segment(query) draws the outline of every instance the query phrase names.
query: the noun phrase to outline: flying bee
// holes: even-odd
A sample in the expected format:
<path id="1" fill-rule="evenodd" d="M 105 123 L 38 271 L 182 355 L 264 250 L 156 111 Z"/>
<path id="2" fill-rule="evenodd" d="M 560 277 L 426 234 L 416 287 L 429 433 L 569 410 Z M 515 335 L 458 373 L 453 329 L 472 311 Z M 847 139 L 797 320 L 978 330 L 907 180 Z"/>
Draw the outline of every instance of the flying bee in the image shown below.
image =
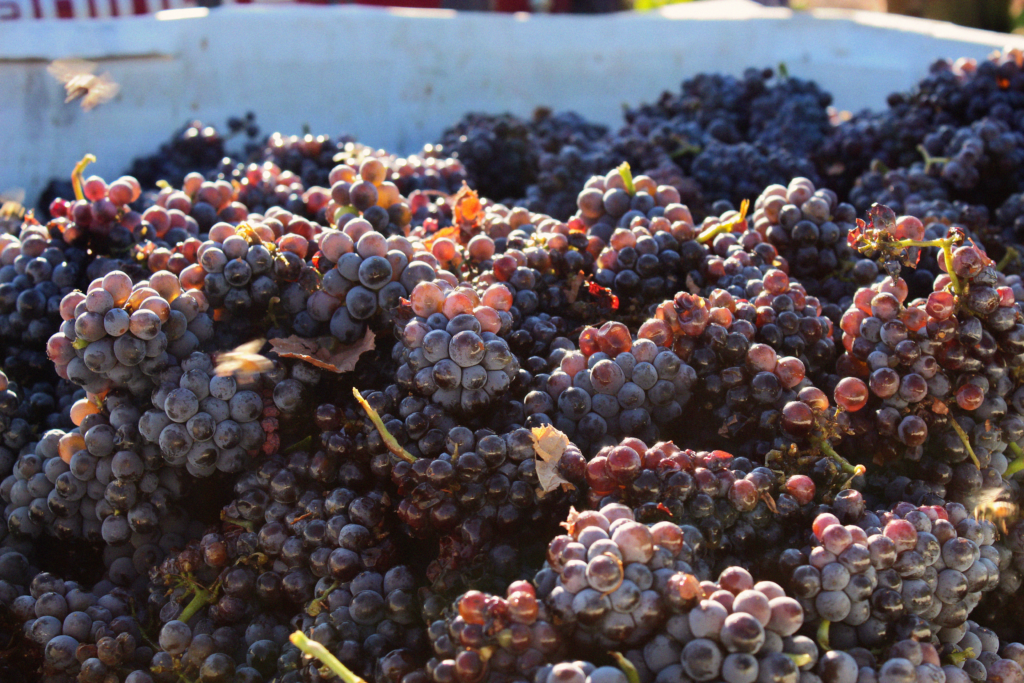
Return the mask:
<path id="1" fill-rule="evenodd" d="M 48 65 L 47 71 L 63 84 L 67 95 L 64 103 L 69 103 L 78 98 L 82 97 L 81 106 L 83 110 L 89 111 L 97 106 L 114 98 L 120 90 L 120 86 L 113 80 L 108 72 L 98 75 L 94 73 L 98 65 L 86 60 L 68 59 L 66 60 L 56 60 Z"/>
<path id="2" fill-rule="evenodd" d="M 0 221 L 14 219 L 21 219 L 25 214 L 25 209 L 23 205 L 25 197 L 25 191 L 22 189 L 13 189 L 0 193 Z"/>
<path id="3" fill-rule="evenodd" d="M 215 367 L 215 373 L 219 376 L 234 376 L 244 380 L 253 378 L 262 373 L 270 370 L 273 366 L 271 360 L 258 353 L 266 341 L 262 338 L 258 338 L 240 345 L 234 349 L 217 355 Z"/>
<path id="4" fill-rule="evenodd" d="M 1020 506 L 1011 500 L 1006 500 L 1008 494 L 1003 488 L 993 487 L 982 490 L 975 496 L 971 507 L 972 515 L 975 519 L 992 523 L 1003 535 L 1007 534 L 1010 527 L 1016 522 L 1021 519 Z"/>

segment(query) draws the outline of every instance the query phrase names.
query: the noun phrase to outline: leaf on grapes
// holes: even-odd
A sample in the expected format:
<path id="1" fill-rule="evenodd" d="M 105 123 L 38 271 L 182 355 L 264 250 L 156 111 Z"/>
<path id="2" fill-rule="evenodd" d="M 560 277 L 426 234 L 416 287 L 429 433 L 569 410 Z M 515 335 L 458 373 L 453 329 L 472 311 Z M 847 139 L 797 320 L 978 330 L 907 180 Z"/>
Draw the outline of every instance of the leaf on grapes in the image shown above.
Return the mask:
<path id="1" fill-rule="evenodd" d="M 569 535 L 575 536 L 575 525 L 580 513 L 572 506 L 571 506 L 565 522 L 561 522 L 559 526 L 564 527 Z"/>
<path id="2" fill-rule="evenodd" d="M 848 233 L 847 240 L 848 238 L 848 245 L 852 248 L 858 248 L 866 230 L 867 226 L 865 222 L 861 219 L 857 217 L 856 222 L 856 227 Z"/>
<path id="3" fill-rule="evenodd" d="M 478 223 L 482 210 L 482 206 L 479 200 L 479 196 L 477 192 L 473 190 L 464 182 L 462 187 L 456 194 L 453 201 L 453 213 L 454 223 L 459 226 L 473 225 L 474 226 Z"/>
<path id="4" fill-rule="evenodd" d="M 450 226 L 437 231 L 423 242 L 428 250 L 432 248 L 435 242 L 443 238 L 448 238 L 457 243 L 461 243 L 461 230 L 456 226 Z"/>
<path id="5" fill-rule="evenodd" d="M 871 220 L 871 226 L 876 229 L 881 229 L 891 235 L 896 235 L 896 216 L 894 211 L 887 206 L 876 203 L 869 209 L 867 213 Z"/>
<path id="6" fill-rule="evenodd" d="M 606 309 L 618 310 L 619 306 L 619 298 L 609 289 L 601 286 L 594 282 L 588 283 L 588 290 L 591 295 L 595 297 L 597 305 Z"/>
<path id="7" fill-rule="evenodd" d="M 319 368 L 340 374 L 353 370 L 362 354 L 375 348 L 375 335 L 368 329 L 361 341 L 349 346 L 342 346 L 334 337 L 320 337 L 313 340 L 292 335 L 286 338 L 277 338 L 269 340 L 272 348 L 280 357 L 295 358 L 311 364 Z"/>
<path id="8" fill-rule="evenodd" d="M 535 462 L 537 476 L 540 484 L 539 494 L 549 493 L 561 487 L 566 490 L 574 490 L 574 485 L 562 477 L 558 472 L 558 464 L 562 455 L 569 443 L 568 437 L 564 434 L 550 425 L 545 425 L 531 430 L 536 457 Z"/>

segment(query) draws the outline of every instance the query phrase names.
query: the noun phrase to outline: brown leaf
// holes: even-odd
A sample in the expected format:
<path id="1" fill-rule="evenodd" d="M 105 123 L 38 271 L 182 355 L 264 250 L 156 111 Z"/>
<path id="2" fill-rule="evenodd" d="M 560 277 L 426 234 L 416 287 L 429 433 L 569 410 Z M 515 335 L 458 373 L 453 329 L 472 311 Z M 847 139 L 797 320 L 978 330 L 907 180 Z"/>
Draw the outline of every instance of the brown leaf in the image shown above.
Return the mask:
<path id="1" fill-rule="evenodd" d="M 340 374 L 353 370 L 362 354 L 375 348 L 375 336 L 368 328 L 365 335 L 358 343 L 348 346 L 342 346 L 332 337 L 322 337 L 315 339 L 304 338 L 292 335 L 286 338 L 276 338 L 269 340 L 273 350 L 281 357 L 300 359 L 317 367 Z"/>
<path id="2" fill-rule="evenodd" d="M 537 493 L 543 495 L 561 487 L 568 491 L 576 488 L 568 481 L 559 475 L 557 467 L 563 452 L 569 444 L 569 440 L 567 436 L 550 425 L 545 425 L 531 430 L 536 457 L 535 463 L 537 475 L 540 487 Z"/>
<path id="3" fill-rule="evenodd" d="M 456 194 L 454 200 L 453 213 L 454 223 L 460 226 L 475 226 L 479 219 L 482 212 L 482 207 L 480 202 L 478 193 L 470 188 L 464 182 L 463 186 Z"/>

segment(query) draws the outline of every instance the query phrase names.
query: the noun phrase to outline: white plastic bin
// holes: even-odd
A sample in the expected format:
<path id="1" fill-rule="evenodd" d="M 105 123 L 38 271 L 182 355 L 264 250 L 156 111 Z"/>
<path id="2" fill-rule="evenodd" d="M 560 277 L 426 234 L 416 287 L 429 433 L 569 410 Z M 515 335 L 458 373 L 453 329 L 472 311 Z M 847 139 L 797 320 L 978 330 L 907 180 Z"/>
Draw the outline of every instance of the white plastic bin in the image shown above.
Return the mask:
<path id="1" fill-rule="evenodd" d="M 219 126 L 230 116 L 253 110 L 263 131 L 300 132 L 305 124 L 318 133 L 356 135 L 361 141 L 403 153 L 413 152 L 469 111 L 529 113 L 538 106 L 575 110 L 596 121 L 617 125 L 624 103 L 649 102 L 697 72 L 741 73 L 745 67 L 786 65 L 791 75 L 814 79 L 833 93 L 840 108 L 883 107 L 888 92 L 910 88 L 937 57 L 983 57 L 1005 45 L 1024 47 L 1024 39 L 924 20 L 864 12 L 820 11 L 803 13 L 767 8 L 742 0 L 716 0 L 673 6 L 657 13 L 592 16 L 506 15 L 343 6 L 258 6 L 164 11 L 153 16 L 69 21 L 0 22 L 0 190 L 24 188 L 31 203 L 52 176 L 68 176 L 74 163 L 89 151 L 100 159 L 89 171 L 112 177 L 126 169 L 132 157 L 153 151 L 180 125 L 193 117 Z M 72 56 L 94 60 L 122 86 L 116 99 L 89 112 L 64 102 L 63 87 L 45 71 L 49 61 Z"/>

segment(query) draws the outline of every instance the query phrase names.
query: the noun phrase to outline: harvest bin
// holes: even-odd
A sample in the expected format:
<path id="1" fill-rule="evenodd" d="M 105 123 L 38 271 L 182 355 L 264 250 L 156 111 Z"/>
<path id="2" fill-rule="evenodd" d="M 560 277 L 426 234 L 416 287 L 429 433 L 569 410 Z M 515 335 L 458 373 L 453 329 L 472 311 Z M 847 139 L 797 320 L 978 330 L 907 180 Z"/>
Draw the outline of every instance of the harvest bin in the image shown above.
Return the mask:
<path id="1" fill-rule="evenodd" d="M 790 74 L 824 83 L 841 109 L 882 108 L 889 92 L 910 88 L 937 57 L 984 57 L 1002 46 L 1024 48 L 1024 37 L 992 33 L 935 21 L 877 13 L 825 10 L 803 13 L 739 0 L 712 0 L 668 7 L 658 12 L 592 16 L 471 13 L 372 7 L 273 5 L 174 10 L 147 16 L 112 19 L 0 22 L 0 190 L 23 188 L 31 204 L 51 177 L 65 177 L 86 151 L 100 159 L 91 172 L 115 178 L 136 155 L 151 152 L 187 119 L 222 124 L 229 116 L 253 110 L 263 131 L 345 133 L 397 153 L 413 152 L 469 111 L 529 113 L 537 106 L 576 110 L 595 121 L 617 126 L 623 103 L 649 101 L 700 71 L 740 74 L 745 67 L 785 65 Z M 122 86 L 115 100 L 87 113 L 64 101 L 63 87 L 45 71 L 51 60 L 74 57 L 95 60 Z"/>

